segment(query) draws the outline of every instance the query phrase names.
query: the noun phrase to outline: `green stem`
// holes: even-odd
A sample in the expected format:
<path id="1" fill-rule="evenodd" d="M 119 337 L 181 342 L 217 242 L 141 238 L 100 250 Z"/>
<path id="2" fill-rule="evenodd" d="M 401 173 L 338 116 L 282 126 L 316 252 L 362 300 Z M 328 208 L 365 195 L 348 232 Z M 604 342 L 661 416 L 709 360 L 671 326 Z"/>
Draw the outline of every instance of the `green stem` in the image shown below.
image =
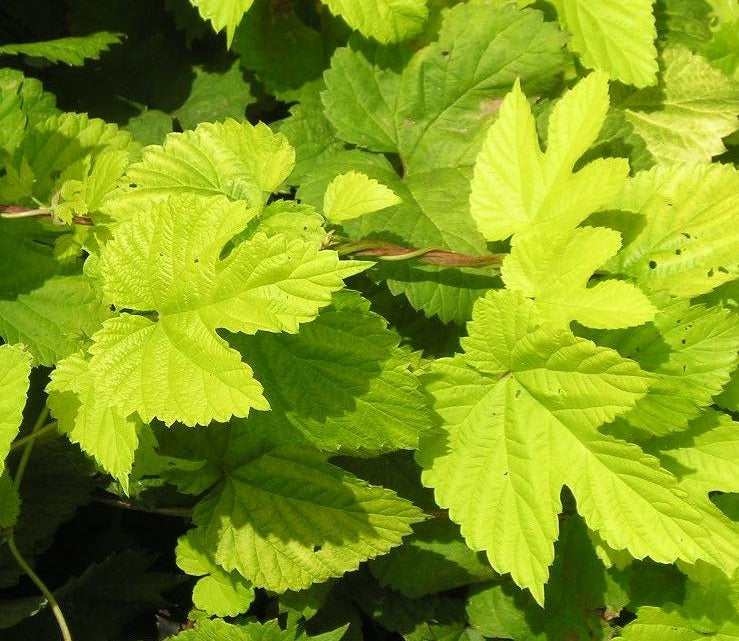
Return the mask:
<path id="1" fill-rule="evenodd" d="M 18 490 L 34 445 L 35 443 L 35 438 L 28 439 L 17 468 L 14 481 L 15 488 Z M 31 430 L 29 437 L 34 436 L 43 426 L 49 414 L 49 409 L 45 406 L 39 415 Z"/>
<path id="2" fill-rule="evenodd" d="M 37 431 L 17 440 L 11 445 L 10 450 L 12 451 L 20 447 L 33 440 L 39 439 L 57 430 L 58 421 L 52 421 Z"/>
<path id="3" fill-rule="evenodd" d="M 72 641 L 72 637 L 68 626 L 61 610 L 53 594 L 34 571 L 22 556 L 16 545 L 12 529 L 6 531 L 7 539 L 9 548 L 13 556 L 18 564 L 47 600 L 56 619 L 64 641 Z"/>

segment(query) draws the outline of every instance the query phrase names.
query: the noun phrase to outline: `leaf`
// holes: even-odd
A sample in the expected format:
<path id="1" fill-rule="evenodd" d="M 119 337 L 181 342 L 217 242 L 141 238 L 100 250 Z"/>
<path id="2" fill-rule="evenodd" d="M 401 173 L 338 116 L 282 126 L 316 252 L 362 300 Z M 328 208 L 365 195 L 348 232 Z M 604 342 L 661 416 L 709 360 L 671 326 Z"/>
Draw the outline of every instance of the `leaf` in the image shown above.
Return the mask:
<path id="1" fill-rule="evenodd" d="M 120 483 L 126 493 L 129 489 L 129 477 L 138 443 L 137 429 L 141 423 L 134 417 L 128 417 L 117 409 L 115 400 L 106 395 L 104 387 L 91 375 L 88 361 L 78 355 L 72 355 L 61 361 L 51 375 L 51 381 L 47 387 L 49 395 L 48 405 L 59 422 L 59 428 L 67 433 L 71 441 L 79 444 L 82 450 L 94 458 L 100 466 Z"/>
<path id="2" fill-rule="evenodd" d="M 705 497 L 712 491 L 739 492 L 739 424 L 728 415 L 710 410 L 707 410 L 692 422 L 687 430 L 656 440 L 650 448 L 657 453 L 666 468 L 671 469 L 680 477 L 682 485 L 697 495 Z"/>
<path id="3" fill-rule="evenodd" d="M 722 139 L 736 130 L 739 125 L 737 114 L 739 110 L 739 88 L 720 71 L 712 67 L 705 58 L 695 54 L 683 46 L 674 46 L 666 49 L 662 55 L 664 68 L 662 76 L 665 97 L 656 99 L 654 93 L 637 94 L 630 99 L 634 107 L 626 109 L 625 116 L 645 141 L 649 150 L 658 162 L 665 164 L 673 164 L 677 162 L 705 163 L 726 150 Z"/>
<path id="4" fill-rule="evenodd" d="M 359 4 L 350 0 L 322 0 L 334 14 L 342 17 L 352 29 L 360 31 L 363 35 L 374 38 L 383 43 L 395 42 L 406 39 L 417 34 L 421 30 L 428 15 L 427 0 L 369 0 L 365 3 Z"/>
<path id="5" fill-rule="evenodd" d="M 327 89 L 322 96 L 327 116 L 342 139 L 376 151 L 399 152 L 407 173 L 472 164 L 486 130 L 497 113 L 499 101 L 518 77 L 531 92 L 550 88 L 563 62 L 563 36 L 553 24 L 544 22 L 540 13 L 536 11 L 467 3 L 456 6 L 445 13 L 437 41 L 417 52 L 400 73 L 393 69 L 406 59 L 381 50 L 372 55 L 370 51 L 345 48 L 337 50 L 324 77 Z M 430 91 L 430 87 L 443 87 L 443 91 Z"/>
<path id="6" fill-rule="evenodd" d="M 334 39 L 343 40 L 343 33 L 334 33 L 327 15 L 323 15 L 318 29 L 301 18 L 301 14 L 288 5 L 283 11 L 267 2 L 260 1 L 254 5 L 236 30 L 231 50 L 238 56 L 241 66 L 253 72 L 269 93 L 287 102 L 299 99 L 303 103 L 305 84 L 314 81 L 319 81 L 323 72 L 328 66 L 330 57 L 335 45 Z M 274 46 L 279 41 L 279 47 Z"/>
<path id="7" fill-rule="evenodd" d="M 44 203 L 50 202 L 53 193 L 60 188 L 65 180 L 83 178 L 101 153 L 127 149 L 130 143 L 130 133 L 119 130 L 117 126 L 83 114 L 65 113 L 52 116 L 40 122 L 26 134 L 22 147 L 17 150 L 12 160 L 6 167 L 7 175 L 0 177 L 0 197 L 13 202 L 23 201 L 32 204 L 35 200 Z"/>
<path id="8" fill-rule="evenodd" d="M 206 552 L 199 529 L 192 529 L 179 539 L 176 549 L 177 565 L 188 574 L 201 577 L 196 584 L 193 591 L 193 604 L 211 616 L 234 616 L 247 611 L 254 597 L 253 587 L 235 572 L 227 573 L 216 564 Z"/>
<path id="9" fill-rule="evenodd" d="M 114 239 L 106 245 L 101 264 L 105 297 L 119 309 L 140 310 L 107 320 L 92 339 L 90 371 L 124 416 L 136 411 L 146 423 L 156 417 L 167 423 L 178 421 L 190 425 L 229 420 L 232 415 L 245 416 L 250 408 L 269 409 L 260 384 L 253 378 L 251 369 L 215 332 L 216 327 L 235 332 L 297 332 L 300 324 L 314 319 L 320 308 L 330 303 L 331 293 L 344 286 L 341 279 L 365 267 L 343 267 L 334 251 L 320 251 L 315 243 L 298 240 L 289 241 L 279 235 L 268 238 L 261 233 L 235 247 L 225 259 L 219 259 L 222 248 L 257 213 L 238 202 L 230 202 L 224 196 L 203 198 L 179 195 L 141 212 L 119 227 Z M 154 320 L 144 313 L 156 310 Z"/>
<path id="10" fill-rule="evenodd" d="M 56 112 L 54 96 L 43 91 L 41 83 L 33 78 L 26 78 L 19 72 L 13 69 L 0 69 L 0 142 L 0 150 L 10 155 L 14 153 L 24 136 L 27 126 L 33 126 Z M 0 163 L 4 160 L 0 152 Z"/>
<path id="11" fill-rule="evenodd" d="M 222 72 L 215 72 L 207 71 L 201 67 L 194 67 L 195 75 L 186 101 L 171 114 L 179 123 L 183 130 L 192 129 L 201 122 L 210 122 L 219 121 L 229 118 L 240 120 L 244 119 L 246 107 L 255 101 L 249 85 L 244 79 L 238 63 L 234 62 L 231 67 Z"/>
<path id="12" fill-rule="evenodd" d="M 558 527 L 561 485 L 568 485 L 586 522 L 614 549 L 626 549 L 637 558 L 648 555 L 662 563 L 680 558 L 690 562 L 700 558 L 730 570 L 735 563 L 712 537 L 711 518 L 725 524 L 692 504 L 673 476 L 658 466 L 658 461 L 633 445 L 604 435 L 596 428 L 630 409 L 646 391 L 652 378 L 615 352 L 538 322 L 532 304 L 514 292 L 491 292 L 477 302 L 468 337 L 461 341 L 466 354 L 435 362 L 427 384 L 444 427 L 423 440 L 418 457 L 424 468 L 423 484 L 434 487 L 438 505 L 449 508 L 450 518 L 461 525 L 463 536 L 473 550 L 484 550 L 497 572 L 507 572 L 541 604 Z"/>
<path id="13" fill-rule="evenodd" d="M 622 159 L 596 159 L 573 174 L 576 161 L 594 143 L 603 124 L 608 108 L 608 84 L 605 74 L 596 72 L 583 79 L 556 104 L 550 118 L 546 153 L 540 150 L 533 115 L 518 83 L 501 104 L 500 116 L 490 129 L 475 166 L 470 202 L 472 215 L 485 238 L 490 241 L 501 240 L 513 234 L 540 228 L 549 230 L 555 227 L 563 231 L 575 226 L 614 197 L 622 186 L 628 173 L 628 163 Z"/>
<path id="14" fill-rule="evenodd" d="M 658 638 L 665 641 L 693 641 L 714 639 L 718 641 L 729 641 L 739 638 L 739 618 L 736 607 L 739 590 L 739 574 L 730 580 L 715 572 L 710 574 L 711 583 L 700 584 L 692 582 L 688 584 L 688 593 L 683 605 L 669 604 L 661 608 L 649 606 L 641 607 L 637 610 L 637 618 L 625 627 L 618 639 L 625 641 L 645 641 Z"/>
<path id="15" fill-rule="evenodd" d="M 615 4 L 606 0 L 550 0 L 555 6 L 563 26 L 572 33 L 570 48 L 579 54 L 585 67 L 604 71 L 613 79 L 640 87 L 656 84 L 658 67 L 657 62 L 657 52 L 654 42 L 657 34 L 652 10 L 653 0 L 624 0 Z"/>
<path id="16" fill-rule="evenodd" d="M 234 35 L 236 29 L 241 21 L 243 16 L 250 8 L 254 0 L 190 0 L 191 4 L 196 7 L 201 17 L 205 20 L 210 21 L 216 34 L 225 29 L 227 45 L 230 48 Z"/>
<path id="17" fill-rule="evenodd" d="M 420 432 L 429 427 L 432 420 L 417 378 L 409 369 L 407 357 L 398 349 L 399 336 L 390 330 L 383 318 L 369 311 L 369 303 L 353 292 L 340 292 L 334 295 L 331 305 L 322 309 L 315 321 L 303 327 L 299 333 L 290 335 L 261 333 L 251 338 L 235 339 L 233 343 L 251 363 L 257 378 L 264 386 L 264 394 L 274 412 L 284 412 L 287 420 L 318 448 L 325 451 L 358 450 L 368 453 L 417 447 Z"/>
<path id="18" fill-rule="evenodd" d="M 244 200 L 251 206 L 263 206 L 268 198 L 289 175 L 294 163 L 294 152 L 283 135 L 275 134 L 262 122 L 255 126 L 228 118 L 223 123 L 201 123 L 195 130 L 168 135 L 163 145 L 144 148 L 141 161 L 130 166 L 122 180 L 120 194 L 108 200 L 108 211 L 119 219 L 130 216 L 142 207 L 149 207 L 166 199 L 173 193 L 198 195 L 202 196 L 223 194 L 234 200 Z"/>
<path id="19" fill-rule="evenodd" d="M 561 231 L 538 231 L 536 227 L 530 234 L 514 236 L 511 253 L 504 259 L 502 270 L 503 280 L 509 289 L 518 290 L 535 301 L 542 316 L 555 325 L 566 326 L 574 320 L 588 327 L 614 328 L 640 325 L 651 320 L 656 311 L 649 299 L 634 285 L 618 280 L 603 280 L 590 287 L 586 286 L 594 271 L 616 253 L 620 245 L 620 235 L 612 229 L 585 227 Z"/>
<path id="20" fill-rule="evenodd" d="M 206 546 L 215 552 L 216 562 L 227 570 L 236 570 L 256 586 L 279 592 L 301 589 L 354 569 L 363 561 L 384 553 L 401 542 L 402 537 L 411 532 L 410 525 L 421 520 L 421 511 L 388 489 L 370 485 L 326 462 L 323 456 L 309 448 L 291 444 L 253 445 L 254 432 L 243 434 L 249 439 L 239 456 L 240 448 L 231 449 L 231 461 L 224 479 L 195 507 L 194 522 L 201 530 Z M 268 437 L 262 432 L 261 441 Z"/>
<path id="21" fill-rule="evenodd" d="M 685 300 L 671 302 L 659 310 L 653 323 L 641 328 L 598 339 L 600 343 L 617 349 L 621 355 L 637 361 L 642 369 L 656 374 L 657 378 L 646 394 L 623 418 L 635 427 L 659 435 L 686 429 L 689 421 L 697 416 L 702 408 L 710 404 L 726 383 L 739 361 L 739 318 L 728 310 L 700 305 L 691 305 Z"/>
<path id="22" fill-rule="evenodd" d="M 0 55 L 23 55 L 32 57 L 43 58 L 53 63 L 61 62 L 73 66 L 82 66 L 86 60 L 96 60 L 113 45 L 120 44 L 124 34 L 101 31 L 84 36 L 74 37 L 69 37 L 30 43 L 8 44 L 0 46 Z"/>
<path id="23" fill-rule="evenodd" d="M 606 267 L 613 272 L 633 277 L 645 289 L 666 292 L 674 296 L 697 296 L 737 277 L 739 270 L 736 259 L 739 254 L 739 232 L 732 223 L 739 198 L 739 171 L 728 165 L 683 165 L 671 167 L 658 166 L 647 172 L 641 172 L 627 182 L 620 194 L 609 203 L 610 208 L 635 213 L 639 216 L 622 217 L 622 228 L 629 241 Z"/>
<path id="24" fill-rule="evenodd" d="M 337 176 L 329 183 L 324 196 L 323 211 L 328 221 L 338 223 L 399 204 L 403 201 L 389 188 L 375 180 L 359 172 L 352 171 Z"/>
<path id="25" fill-rule="evenodd" d="M 10 449 L 11 444 L 17 434 L 22 421 L 31 370 L 31 356 L 22 345 L 0 345 L 0 475 L 4 468 L 4 463 Z"/>
<path id="26" fill-rule="evenodd" d="M 394 549 L 388 554 L 370 562 L 370 570 L 382 586 L 389 586 L 410 598 L 417 598 L 432 594 L 491 579 L 495 576 L 488 564 L 465 545 L 456 525 L 445 519 L 432 519 L 415 525 L 413 534 L 405 540 L 404 545 Z"/>
<path id="27" fill-rule="evenodd" d="M 0 300 L 0 334 L 7 343 L 24 343 L 37 362 L 42 365 L 51 366 L 64 357 L 78 350 L 99 326 L 109 312 L 102 304 L 101 297 L 92 280 L 82 275 L 60 276 L 47 279 L 41 286 L 26 293 L 19 293 L 16 297 Z"/>
<path id="28" fill-rule="evenodd" d="M 20 511 L 20 499 L 18 492 L 13 483 L 13 480 L 7 472 L 0 477 L 0 527 L 4 530 L 11 528 L 16 524 Z M 0 625 L 0 629 L 4 626 Z"/>

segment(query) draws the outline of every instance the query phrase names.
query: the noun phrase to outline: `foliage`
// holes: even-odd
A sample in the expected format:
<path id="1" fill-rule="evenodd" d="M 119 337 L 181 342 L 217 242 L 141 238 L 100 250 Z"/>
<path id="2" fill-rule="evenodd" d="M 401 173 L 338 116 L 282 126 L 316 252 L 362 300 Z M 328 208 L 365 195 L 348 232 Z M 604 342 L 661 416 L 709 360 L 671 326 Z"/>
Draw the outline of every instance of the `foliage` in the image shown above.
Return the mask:
<path id="1" fill-rule="evenodd" d="M 350 0 L 69 0 L 52 3 L 10 1 L 0 12 L 0 215 L 0 638 L 141 641 L 176 636 L 194 641 L 482 640 L 739 639 L 739 403 L 739 232 L 734 221 L 739 203 L 736 5 L 722 0 Z"/>

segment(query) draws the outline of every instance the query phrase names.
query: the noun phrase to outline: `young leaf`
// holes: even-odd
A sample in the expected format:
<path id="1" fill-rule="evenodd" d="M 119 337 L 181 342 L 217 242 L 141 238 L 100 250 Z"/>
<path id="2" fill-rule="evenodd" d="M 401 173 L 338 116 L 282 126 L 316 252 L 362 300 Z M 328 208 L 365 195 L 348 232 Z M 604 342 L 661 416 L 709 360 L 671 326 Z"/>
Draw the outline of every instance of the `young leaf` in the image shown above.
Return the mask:
<path id="1" fill-rule="evenodd" d="M 640 325 L 651 320 L 656 310 L 647 297 L 634 285 L 618 280 L 604 280 L 591 287 L 586 286 L 594 271 L 616 253 L 621 244 L 618 232 L 604 228 L 586 227 L 553 231 L 540 231 L 536 228 L 528 234 L 518 234 L 513 238 L 512 251 L 503 262 L 502 275 L 507 288 L 520 291 L 526 296 L 534 299 L 542 315 L 555 325 L 567 326 L 573 319 L 587 327 L 614 328 Z"/>
<path id="2" fill-rule="evenodd" d="M 411 532 L 410 525 L 421 520 L 421 511 L 388 489 L 370 485 L 326 462 L 323 456 L 309 448 L 285 444 L 264 449 L 261 454 L 251 451 L 240 461 L 235 450 L 226 477 L 195 509 L 194 522 L 201 530 L 208 548 L 215 551 L 216 562 L 228 570 L 236 570 L 255 585 L 273 591 L 298 590 L 354 569 L 363 561 L 384 553 L 401 542 L 402 537 Z"/>
<path id="3" fill-rule="evenodd" d="M 121 190 L 117 196 L 108 199 L 107 210 L 118 219 L 130 216 L 136 211 L 167 199 L 172 194 L 214 195 L 223 194 L 234 200 L 244 200 L 251 206 L 262 207 L 271 193 L 287 178 L 294 164 L 294 152 L 284 136 L 272 133 L 269 127 L 261 123 L 255 126 L 228 118 L 223 123 L 201 123 L 195 130 L 170 134 L 161 146 L 152 146 L 144 149 L 141 161 L 130 166 L 121 182 Z"/>
<path id="4" fill-rule="evenodd" d="M 468 338 L 463 339 L 464 355 L 435 362 L 428 386 L 445 426 L 422 442 L 419 459 L 425 469 L 423 483 L 434 487 L 438 504 L 449 509 L 451 518 L 462 526 L 462 533 L 473 550 L 485 550 L 495 570 L 509 573 L 541 603 L 555 540 L 562 484 L 570 488 L 589 527 L 597 531 L 612 548 L 626 549 L 637 558 L 648 555 L 661 562 L 703 558 L 730 571 L 738 559 L 725 557 L 725 548 L 713 539 L 709 518 L 688 500 L 673 477 L 636 446 L 599 433 L 598 427 L 628 410 L 645 394 L 652 377 L 613 351 L 538 322 L 532 304 L 513 292 L 492 292 L 477 302 Z"/>
<path id="5" fill-rule="evenodd" d="M 213 561 L 205 549 L 200 529 L 192 529 L 179 539 L 176 549 L 176 557 L 177 565 L 188 574 L 202 577 L 197 582 L 193 590 L 193 604 L 211 616 L 234 616 L 246 612 L 254 598 L 254 591 L 250 584 L 235 572 L 227 573 Z"/>
<path id="6" fill-rule="evenodd" d="M 191 4 L 197 8 L 200 15 L 203 19 L 210 21 L 216 34 L 225 29 L 226 35 L 227 47 L 231 46 L 235 31 L 244 15 L 250 8 L 254 0 L 190 0 Z"/>
<path id="7" fill-rule="evenodd" d="M 645 141 L 650 152 L 660 163 L 671 164 L 678 162 L 707 162 L 726 151 L 722 139 L 736 130 L 739 125 L 737 114 L 739 110 L 739 88 L 720 71 L 712 67 L 705 58 L 695 54 L 683 46 L 674 46 L 666 49 L 662 55 L 664 68 L 661 80 L 664 87 L 663 96 L 653 91 L 639 92 L 627 101 L 626 106 L 633 102 L 634 107 L 626 109 L 625 115 Z"/>
<path id="8" fill-rule="evenodd" d="M 61 62 L 73 66 L 82 66 L 86 60 L 96 60 L 113 45 L 120 44 L 123 34 L 102 31 L 84 36 L 62 38 L 40 42 L 0 45 L 0 55 L 23 55 L 34 57 L 43 58 L 53 63 Z"/>
<path id="9" fill-rule="evenodd" d="M 657 70 L 657 52 L 654 42 L 656 36 L 655 21 L 652 11 L 653 0 L 620 0 L 617 4 L 606 0 L 550 0 L 555 6 L 564 27 L 573 34 L 569 46 L 580 55 L 585 67 L 605 71 L 613 79 L 640 87 L 656 84 Z"/>
<path id="10" fill-rule="evenodd" d="M 117 126 L 83 114 L 65 113 L 49 117 L 38 124 L 26 134 L 23 143 L 6 167 L 6 175 L 0 177 L 0 198 L 12 202 L 35 202 L 50 203 L 53 193 L 60 188 L 65 180 L 85 177 L 100 154 L 120 150 L 126 150 L 130 143 L 130 133 L 119 130 Z"/>
<path id="11" fill-rule="evenodd" d="M 48 403 L 53 415 L 58 419 L 60 430 L 67 432 L 70 440 L 79 444 L 82 450 L 94 458 L 102 468 L 117 480 L 127 493 L 129 488 L 129 478 L 138 442 L 137 431 L 141 423 L 134 417 L 128 417 L 116 408 L 115 401 L 106 395 L 104 387 L 91 375 L 88 362 L 79 355 L 72 355 L 61 361 L 53 372 L 47 390 L 49 397 Z"/>
<path id="12" fill-rule="evenodd" d="M 622 192 L 609 203 L 609 207 L 639 214 L 635 216 L 623 216 L 618 224 L 629 241 L 606 267 L 612 272 L 634 277 L 646 290 L 663 290 L 674 296 L 696 296 L 710 291 L 721 284 L 735 279 L 739 273 L 739 229 L 733 223 L 739 199 L 739 172 L 728 164 L 699 165 L 658 166 L 647 172 L 641 172 L 627 182 Z"/>
<path id="13" fill-rule="evenodd" d="M 235 247 L 225 259 L 219 259 L 222 248 L 257 212 L 222 196 L 205 198 L 179 195 L 141 212 L 119 227 L 115 237 L 105 248 L 101 264 L 106 299 L 121 309 L 137 310 L 108 320 L 92 338 L 90 372 L 125 416 L 135 411 L 147 422 L 156 417 L 166 422 L 180 421 L 191 426 L 248 414 L 249 408 L 269 409 L 260 384 L 253 379 L 251 368 L 214 332 L 217 327 L 235 332 L 278 331 L 297 332 L 300 324 L 312 320 L 331 299 L 331 293 L 343 287 L 342 278 L 365 268 L 345 268 L 334 252 L 320 251 L 314 243 L 259 234 Z M 156 312 L 154 320 L 141 314 Z"/>
<path id="14" fill-rule="evenodd" d="M 540 150 L 534 119 L 529 105 L 518 83 L 503 101 L 498 119 L 490 129 L 475 166 L 470 202 L 472 214 L 480 230 L 488 241 L 501 240 L 515 233 L 526 232 L 538 227 L 566 229 L 577 225 L 617 194 L 628 174 L 628 162 L 623 159 L 597 159 L 573 174 L 574 164 L 595 141 L 602 126 L 608 109 L 608 83 L 605 74 L 595 72 L 582 80 L 557 103 L 550 118 L 546 153 Z"/>
<path id="15" fill-rule="evenodd" d="M 391 189 L 362 173 L 351 171 L 335 177 L 329 184 L 324 195 L 323 212 L 329 222 L 340 223 L 344 221 L 387 208 L 401 203 L 402 201 Z"/>
<path id="16" fill-rule="evenodd" d="M 25 407 L 31 369 L 31 356 L 22 345 L 0 345 L 0 475 L 4 468 L 4 463 L 11 445 L 17 434 L 23 417 L 22 414 Z"/>
<path id="17" fill-rule="evenodd" d="M 417 34 L 421 30 L 428 15 L 427 0 L 367 0 L 363 3 L 359 3 L 352 0 L 322 0 L 334 14 L 340 16 L 354 29 L 360 31 L 363 35 L 374 38 L 383 43 L 395 42 L 406 39 Z"/>

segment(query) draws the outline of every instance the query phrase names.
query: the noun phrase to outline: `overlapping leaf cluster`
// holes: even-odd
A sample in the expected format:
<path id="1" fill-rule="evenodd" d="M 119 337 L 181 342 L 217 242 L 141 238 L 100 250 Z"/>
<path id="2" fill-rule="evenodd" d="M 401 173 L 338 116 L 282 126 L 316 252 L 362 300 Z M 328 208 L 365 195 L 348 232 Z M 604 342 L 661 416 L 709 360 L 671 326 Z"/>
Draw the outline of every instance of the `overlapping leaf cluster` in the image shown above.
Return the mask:
<path id="1" fill-rule="evenodd" d="M 53 531 L 88 500 L 143 511 L 148 519 L 185 517 L 169 537 L 169 574 L 121 536 L 53 586 L 78 638 L 102 638 L 142 609 L 167 604 L 166 590 L 184 589 L 191 626 L 182 639 L 481 639 L 730 639 L 738 633 L 739 323 L 737 312 L 739 175 L 735 167 L 739 103 L 735 33 L 739 11 L 719 1 L 326 0 L 314 3 L 268 0 L 167 0 L 156 11 L 114 0 L 104 9 L 76 0 L 65 14 L 69 32 L 49 24 L 49 37 L 32 42 L 0 38 L 0 81 L 0 525 L 9 543 L 0 553 L 0 586 L 11 588 L 11 598 L 0 602 L 0 629 L 21 638 L 53 633 L 50 603 L 12 590 L 19 577 L 15 548 L 41 565 L 58 550 Z M 107 600 L 125 604 L 102 634 L 92 614 Z M 136 56 L 157 56 L 168 77 L 154 84 Z M 117 77 L 117 94 L 89 94 L 89 78 Z M 141 592 L 124 598 L 127 581 Z"/>

